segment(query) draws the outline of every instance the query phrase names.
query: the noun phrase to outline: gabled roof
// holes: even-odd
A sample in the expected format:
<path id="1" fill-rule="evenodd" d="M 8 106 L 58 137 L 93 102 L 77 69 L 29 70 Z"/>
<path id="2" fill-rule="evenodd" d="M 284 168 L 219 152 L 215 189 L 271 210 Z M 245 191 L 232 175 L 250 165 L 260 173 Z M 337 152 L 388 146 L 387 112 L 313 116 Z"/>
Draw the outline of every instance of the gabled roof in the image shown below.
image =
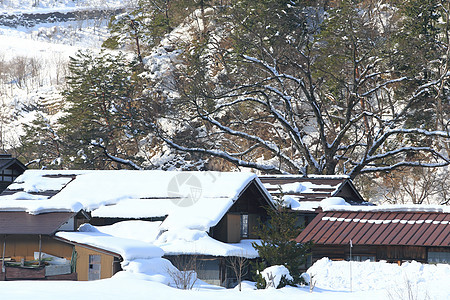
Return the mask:
<path id="1" fill-rule="evenodd" d="M 66 222 L 77 214 L 74 212 L 59 212 L 45 213 L 37 215 L 32 215 L 23 211 L 0 211 L 0 234 L 35 234 L 52 235 Z"/>
<path id="2" fill-rule="evenodd" d="M 341 197 L 348 203 L 354 205 L 370 205 L 370 203 L 366 202 L 357 190 L 348 176 L 332 175 L 310 175 L 306 176 L 300 175 L 263 175 L 259 177 L 261 181 L 273 198 L 277 198 L 282 196 L 285 203 L 289 203 L 294 210 L 313 210 L 319 206 L 319 202 L 325 199 L 333 197 Z"/>
<path id="3" fill-rule="evenodd" d="M 312 240 L 315 244 L 328 245 L 348 245 L 351 239 L 354 245 L 396 245 L 419 246 L 429 246 L 450 247 L 450 213 L 444 209 L 432 209 L 425 207 L 422 212 L 420 207 L 410 209 L 406 207 L 402 209 L 401 207 L 396 208 L 384 209 L 378 207 L 375 209 L 365 209 L 358 211 L 350 211 L 342 210 L 321 212 L 314 219 L 302 232 L 295 241 L 302 243 Z"/>
<path id="4" fill-rule="evenodd" d="M 15 158 L 12 157 L 12 155 L 6 154 L 0 154 L 0 171 L 1 171 L 12 166 L 13 166 L 19 169 L 25 170 L 27 169 L 25 165 L 23 165 L 20 161 Z"/>
<path id="5" fill-rule="evenodd" d="M 129 170 L 109 171 L 90 170 L 73 171 L 29 170 L 18 178 L 0 197 L 0 209 L 12 209 L 23 210 L 33 213 L 56 210 L 76 211 L 83 209 L 90 211 L 93 217 L 124 218 L 134 219 L 167 216 L 163 224 L 163 228 L 178 227 L 205 230 L 215 226 L 242 194 L 252 185 L 256 185 L 259 194 L 268 204 L 272 204 L 271 198 L 255 174 L 242 172 L 180 172 L 158 171 L 133 171 Z"/>

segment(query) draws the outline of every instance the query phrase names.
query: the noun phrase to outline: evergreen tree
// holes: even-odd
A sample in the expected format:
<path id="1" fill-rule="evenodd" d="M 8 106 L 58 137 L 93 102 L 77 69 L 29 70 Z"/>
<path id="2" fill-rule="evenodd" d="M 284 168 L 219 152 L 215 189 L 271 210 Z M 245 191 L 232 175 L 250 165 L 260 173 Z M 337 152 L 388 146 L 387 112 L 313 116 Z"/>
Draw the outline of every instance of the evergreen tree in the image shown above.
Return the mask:
<path id="1" fill-rule="evenodd" d="M 296 225 L 297 217 L 291 210 L 284 208 L 279 200 L 276 211 L 267 207 L 269 218 L 268 223 L 261 223 L 257 230 L 257 234 L 261 240 L 261 244 L 253 243 L 253 247 L 257 250 L 262 261 L 261 264 L 256 265 L 257 271 L 262 271 L 264 268 L 275 265 L 284 265 L 289 271 L 294 280 L 289 284 L 296 284 L 301 283 L 301 274 L 300 267 L 306 263 L 307 254 L 311 245 L 310 243 L 302 244 L 296 242 L 295 240 L 302 230 Z M 261 284 L 261 277 L 259 281 Z"/>
<path id="2" fill-rule="evenodd" d="M 136 63 L 128 61 L 123 54 L 114 55 L 103 52 L 98 55 L 88 52 L 78 52 L 76 56 L 71 59 L 69 66 L 71 74 L 68 78 L 68 87 L 64 94 L 68 107 L 64 116 L 58 120 L 62 126 L 58 132 L 63 137 L 65 144 L 65 155 L 67 160 L 71 161 L 74 167 L 81 168 L 111 168 L 110 163 L 103 154 L 106 153 L 124 158 L 130 158 L 137 153 L 139 146 L 139 139 L 147 133 L 149 129 L 142 126 L 141 122 L 144 118 L 147 122 L 151 121 L 151 101 L 142 95 L 143 86 L 141 80 L 136 71 Z"/>
<path id="3" fill-rule="evenodd" d="M 20 146 L 18 150 L 21 160 L 25 162 L 25 164 L 31 168 L 62 169 L 64 166 L 62 158 L 63 153 L 63 143 L 50 121 L 40 114 L 29 124 L 24 124 L 24 133 L 20 138 Z"/>

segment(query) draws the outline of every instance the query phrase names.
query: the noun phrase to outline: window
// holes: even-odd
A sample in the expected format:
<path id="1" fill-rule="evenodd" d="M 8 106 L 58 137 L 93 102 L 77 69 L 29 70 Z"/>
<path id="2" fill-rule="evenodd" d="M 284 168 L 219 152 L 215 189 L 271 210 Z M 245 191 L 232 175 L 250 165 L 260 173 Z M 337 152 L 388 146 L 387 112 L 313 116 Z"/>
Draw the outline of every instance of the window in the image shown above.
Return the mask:
<path id="1" fill-rule="evenodd" d="M 351 260 L 354 261 L 361 261 L 363 262 L 368 260 L 369 261 L 374 262 L 375 260 L 375 256 L 369 255 L 352 255 Z M 350 258 L 348 255 L 346 261 L 350 260 Z"/>
<path id="2" fill-rule="evenodd" d="M 450 252 L 430 252 L 432 251 L 428 252 L 428 263 L 443 263 L 450 264 Z"/>
<path id="3" fill-rule="evenodd" d="M 241 238 L 248 238 L 249 232 L 248 233 L 249 224 L 248 219 L 249 219 L 247 214 L 242 214 L 241 217 L 241 234 Z"/>
<path id="4" fill-rule="evenodd" d="M 96 280 L 100 279 L 101 271 L 101 256 L 99 255 L 89 255 L 89 263 L 88 276 L 88 280 Z"/>

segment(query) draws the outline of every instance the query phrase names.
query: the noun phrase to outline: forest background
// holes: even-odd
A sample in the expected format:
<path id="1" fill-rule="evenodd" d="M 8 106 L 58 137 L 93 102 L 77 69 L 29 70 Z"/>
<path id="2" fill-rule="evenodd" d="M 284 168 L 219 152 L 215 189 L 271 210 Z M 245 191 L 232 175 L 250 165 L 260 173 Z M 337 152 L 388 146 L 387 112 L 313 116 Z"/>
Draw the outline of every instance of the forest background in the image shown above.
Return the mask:
<path id="1" fill-rule="evenodd" d="M 100 49 L 83 50 L 59 62 L 54 75 L 55 92 L 23 105 L 22 109 L 35 115 L 13 139 L 6 139 L 3 130 L 21 115 L 11 113 L 8 102 L 3 101 L 0 114 L 1 150 L 15 155 L 31 168 L 68 169 L 114 169 L 217 170 L 225 171 L 250 170 L 266 174 L 300 174 L 347 175 L 354 180 L 366 199 L 376 202 L 449 204 L 450 200 L 449 182 L 450 92 L 449 87 L 450 3 L 444 0 L 326 1 L 249 0 L 229 1 L 145 0 L 129 4 L 108 20 L 108 31 Z M 5 97 L 17 88 L 31 90 L 42 83 L 39 62 L 30 58 L 1 59 L 1 96 Z"/>

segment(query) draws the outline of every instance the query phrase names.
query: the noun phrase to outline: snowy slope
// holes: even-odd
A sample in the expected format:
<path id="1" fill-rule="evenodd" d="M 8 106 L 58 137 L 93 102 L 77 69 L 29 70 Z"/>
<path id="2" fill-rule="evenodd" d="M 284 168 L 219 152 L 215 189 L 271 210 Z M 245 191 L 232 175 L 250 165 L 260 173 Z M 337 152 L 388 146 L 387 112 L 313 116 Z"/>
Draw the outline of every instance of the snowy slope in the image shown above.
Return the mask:
<path id="1" fill-rule="evenodd" d="M 109 17 L 105 11 L 112 11 L 123 8 L 128 5 L 128 1 L 112 0 L 97 1 L 83 0 L 76 1 L 66 0 L 55 1 L 51 0 L 6 0 L 0 2 L 0 121 L 0 142 L 5 149 L 17 145 L 19 135 L 22 133 L 21 124 L 31 122 L 38 112 L 53 122 L 58 116 L 57 111 L 52 112 L 44 111 L 30 111 L 30 107 L 46 104 L 42 101 L 59 103 L 61 98 L 60 93 L 63 87 L 69 57 L 74 55 L 79 49 L 98 49 L 107 35 L 107 24 Z M 94 11 L 101 11 L 95 20 L 90 18 L 70 19 L 65 19 L 63 14 L 79 11 Z"/>

